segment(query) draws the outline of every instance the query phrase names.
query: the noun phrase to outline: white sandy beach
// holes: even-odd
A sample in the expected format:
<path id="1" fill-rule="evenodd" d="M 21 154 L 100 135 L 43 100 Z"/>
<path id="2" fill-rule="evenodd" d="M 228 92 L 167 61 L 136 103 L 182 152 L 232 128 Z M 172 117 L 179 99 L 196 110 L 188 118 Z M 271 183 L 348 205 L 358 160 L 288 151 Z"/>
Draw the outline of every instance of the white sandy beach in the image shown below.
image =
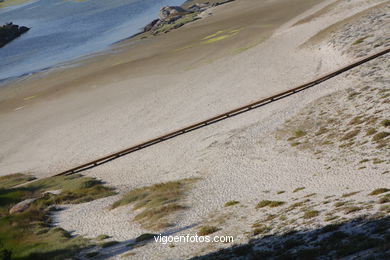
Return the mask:
<path id="1" fill-rule="evenodd" d="M 0 143 L 0 174 L 5 175 L 14 172 L 31 173 L 38 177 L 46 177 L 66 169 L 228 110 L 293 87 L 354 61 L 359 55 L 331 45 L 327 39 L 315 45 L 302 45 L 323 29 L 335 23 L 386 1 L 375 0 L 341 1 L 320 1 L 312 8 L 282 23 L 268 39 L 247 50 L 206 60 L 182 67 L 175 73 L 167 69 L 147 75 L 121 73 L 119 80 L 108 79 L 99 85 L 85 81 L 80 91 L 71 90 L 43 98 L 34 95 L 26 96 L 23 104 L 16 103 L 0 112 Z M 390 174 L 379 174 L 390 169 L 389 162 L 357 171 L 356 164 L 331 160 L 326 156 L 320 159 L 310 151 L 294 149 L 283 139 L 277 138 L 277 133 L 284 123 L 298 114 L 306 107 L 322 97 L 352 87 L 363 81 L 361 76 L 375 61 L 355 69 L 348 76 L 344 74 L 303 92 L 229 119 L 139 151 L 87 171 L 83 174 L 101 179 L 119 190 L 119 195 L 68 207 L 56 215 L 55 222 L 66 230 L 90 237 L 106 234 L 119 241 L 130 241 L 146 231 L 131 219 L 135 214 L 130 205 L 108 211 L 108 206 L 129 190 L 147 185 L 187 178 L 201 178 L 189 192 L 185 203 L 190 207 L 176 216 L 174 231 L 183 228 L 175 234 L 196 233 L 197 225 L 208 221 L 221 214 L 232 215 L 218 234 L 234 235 L 236 243 L 245 243 L 250 226 L 263 212 L 253 211 L 253 206 L 261 199 L 289 200 L 297 196 L 291 192 L 298 187 L 306 187 L 300 196 L 316 193 L 313 203 L 319 203 L 328 195 L 340 195 L 347 192 L 362 191 L 353 198 L 367 203 L 371 199 L 364 195 L 377 187 L 390 186 Z M 134 251 L 139 259 L 182 259 L 209 252 L 228 245 L 181 244 L 172 248 L 158 243 L 150 243 Z M 175 31 L 190 30 L 219 16 L 230 16 L 238 5 L 249 9 L 256 4 L 249 0 L 240 0 L 214 9 L 212 15 Z M 338 2 L 337 7 L 309 22 L 294 24 L 334 2 Z M 238 210 L 224 209 L 222 205 L 229 200 L 239 200 L 241 205 Z M 116 259 L 123 248 L 121 244 L 107 253 Z M 389 116 L 388 104 L 383 103 L 378 108 L 385 116 Z M 224 30 L 239 30 L 235 38 L 249 29 L 229 27 Z M 10 92 L 8 87 L 6 94 L 10 99 L 25 92 Z M 321 220 L 308 227 L 324 224 Z M 389 63 L 388 56 L 380 61 Z M 265 5 L 280 0 L 268 0 Z M 287 192 L 276 196 L 280 190 Z M 363 212 L 368 214 L 377 208 Z M 268 24 L 258 24 L 259 28 Z"/>

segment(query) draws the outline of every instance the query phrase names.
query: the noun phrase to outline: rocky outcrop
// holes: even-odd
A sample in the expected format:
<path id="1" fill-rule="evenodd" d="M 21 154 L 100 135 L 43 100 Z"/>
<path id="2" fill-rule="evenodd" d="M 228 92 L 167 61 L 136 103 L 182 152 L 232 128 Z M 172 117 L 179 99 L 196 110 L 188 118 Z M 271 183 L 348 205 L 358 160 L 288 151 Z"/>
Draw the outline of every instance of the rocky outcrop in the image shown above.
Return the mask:
<path id="1" fill-rule="evenodd" d="M 31 198 L 33 199 L 27 199 L 18 203 L 9 210 L 9 213 L 10 215 L 22 212 L 26 210 L 31 204 L 32 203 L 37 199 L 35 198 Z"/>
<path id="2" fill-rule="evenodd" d="M 163 30 L 159 30 L 165 25 L 171 25 L 168 30 L 164 30 L 165 33 L 172 29 L 176 29 L 182 26 L 186 23 L 196 20 L 201 18 L 188 19 L 177 21 L 184 16 L 191 14 L 198 14 L 210 8 L 234 1 L 235 0 L 226 0 L 211 4 L 208 2 L 200 4 L 196 3 L 189 6 L 189 7 L 185 8 L 178 6 L 166 6 L 161 8 L 159 14 L 159 18 L 154 20 L 148 24 L 144 27 L 142 32 L 150 32 L 155 35 Z"/>
<path id="3" fill-rule="evenodd" d="M 28 31 L 30 28 L 23 26 L 14 25 L 13 23 L 8 23 L 0 27 L 0 48 L 2 47 L 13 40 L 18 37 L 22 34 Z"/>
<path id="4" fill-rule="evenodd" d="M 189 13 L 193 12 L 192 11 L 184 9 L 184 8 L 177 6 L 165 6 L 160 9 L 159 16 L 160 20 L 164 20 L 168 19 L 173 16 L 183 15 Z"/>

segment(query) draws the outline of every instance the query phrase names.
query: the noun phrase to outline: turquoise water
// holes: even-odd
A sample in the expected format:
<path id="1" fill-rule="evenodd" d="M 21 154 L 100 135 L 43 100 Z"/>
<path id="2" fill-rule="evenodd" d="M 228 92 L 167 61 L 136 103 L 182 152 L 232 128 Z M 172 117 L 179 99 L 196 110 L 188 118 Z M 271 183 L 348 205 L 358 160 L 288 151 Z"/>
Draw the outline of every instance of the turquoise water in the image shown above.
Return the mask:
<path id="1" fill-rule="evenodd" d="M 50 68 L 64 62 L 103 50 L 109 45 L 126 38 L 138 32 L 146 24 L 156 17 L 160 8 L 166 5 L 180 5 L 184 0 L 88 0 L 84 1 L 44 0 L 34 0 L 8 7 L 0 8 L 0 25 L 10 21 L 16 24 L 31 27 L 29 31 L 0 49 L 0 81 L 14 78 Z"/>

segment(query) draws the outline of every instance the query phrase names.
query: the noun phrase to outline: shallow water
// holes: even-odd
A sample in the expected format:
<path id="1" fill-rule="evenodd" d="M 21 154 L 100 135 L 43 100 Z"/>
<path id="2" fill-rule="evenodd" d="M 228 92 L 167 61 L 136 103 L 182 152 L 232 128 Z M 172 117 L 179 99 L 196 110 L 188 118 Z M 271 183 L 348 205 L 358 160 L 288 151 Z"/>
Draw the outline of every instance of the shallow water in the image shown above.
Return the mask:
<path id="1" fill-rule="evenodd" d="M 31 28 L 28 32 L 0 49 L 0 81 L 43 70 L 67 61 L 102 50 L 111 44 L 135 34 L 146 24 L 156 17 L 160 8 L 166 5 L 180 5 L 184 0 L 87 0 L 83 1 L 45 0 L 34 0 L 30 1 L 18 1 L 18 4 L 0 8 L 0 24 L 11 22 Z"/>

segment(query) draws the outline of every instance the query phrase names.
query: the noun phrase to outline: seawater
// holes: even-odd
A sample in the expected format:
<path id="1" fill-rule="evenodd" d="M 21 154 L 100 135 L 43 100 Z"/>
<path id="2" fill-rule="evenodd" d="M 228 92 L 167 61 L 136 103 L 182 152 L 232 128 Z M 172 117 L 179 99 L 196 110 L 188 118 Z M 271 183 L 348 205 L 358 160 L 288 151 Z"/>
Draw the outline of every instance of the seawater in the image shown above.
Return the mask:
<path id="1" fill-rule="evenodd" d="M 77 58 L 104 50 L 110 45 L 137 33 L 144 25 L 156 18 L 160 7 L 168 5 L 180 5 L 184 0 L 75 0 L 42 0 L 20 1 L 15 5 L 0 8 L 0 25 L 8 22 L 32 28 L 29 31 L 0 49 L 0 81 L 17 77 L 46 69 Z"/>

